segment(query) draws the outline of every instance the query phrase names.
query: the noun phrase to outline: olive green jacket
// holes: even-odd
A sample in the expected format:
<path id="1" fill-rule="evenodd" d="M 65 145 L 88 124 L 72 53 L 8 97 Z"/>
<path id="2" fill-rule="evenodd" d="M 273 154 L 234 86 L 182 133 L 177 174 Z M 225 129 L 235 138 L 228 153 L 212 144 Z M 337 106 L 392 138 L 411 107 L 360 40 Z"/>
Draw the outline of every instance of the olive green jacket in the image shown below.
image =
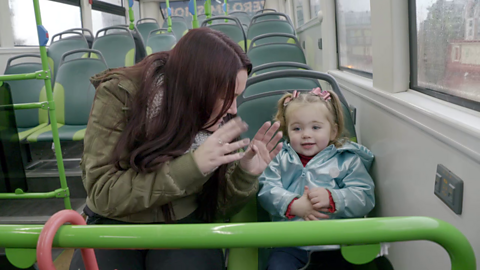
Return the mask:
<path id="1" fill-rule="evenodd" d="M 111 162 L 112 152 L 125 126 L 124 119 L 130 100 L 136 93 L 139 80 L 130 80 L 118 74 L 122 71 L 117 71 L 104 80 L 99 82 L 99 74 L 93 77 L 91 81 L 97 90 L 87 127 L 84 140 L 85 147 L 81 163 L 83 183 L 87 193 L 87 205 L 94 212 L 105 217 L 126 222 L 139 223 L 146 223 L 163 222 L 164 218 L 160 206 L 171 203 L 177 220 L 182 219 L 197 210 L 197 196 L 201 191 L 204 184 L 212 174 L 205 176 L 200 172 L 191 152 L 163 164 L 157 171 L 150 173 L 139 173 L 132 169 L 118 171 Z M 255 196 L 258 189 L 258 176 L 252 175 L 241 168 L 237 163 L 231 164 L 226 175 L 226 194 L 219 194 L 218 213 L 217 218 L 224 218 L 232 215 L 239 211 L 247 202 Z"/>

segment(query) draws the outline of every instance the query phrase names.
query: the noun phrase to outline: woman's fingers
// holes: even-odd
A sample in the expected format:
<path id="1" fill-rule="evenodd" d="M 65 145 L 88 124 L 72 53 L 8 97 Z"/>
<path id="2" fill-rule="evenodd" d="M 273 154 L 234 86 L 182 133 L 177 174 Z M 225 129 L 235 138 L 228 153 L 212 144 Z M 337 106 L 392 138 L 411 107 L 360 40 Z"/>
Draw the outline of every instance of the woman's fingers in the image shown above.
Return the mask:
<path id="1" fill-rule="evenodd" d="M 244 147 L 249 145 L 250 141 L 248 138 L 246 139 L 245 139 L 231 143 L 225 144 L 222 150 L 225 154 L 233 152 Z"/>
<path id="2" fill-rule="evenodd" d="M 229 121 L 228 121 L 228 122 L 214 133 L 215 136 L 219 139 L 219 143 L 228 143 L 240 136 L 243 132 L 247 131 L 248 127 L 249 126 L 238 117 L 237 117 Z"/>
<path id="3" fill-rule="evenodd" d="M 241 152 L 232 154 L 228 155 L 226 155 L 222 156 L 219 160 L 220 162 L 221 163 L 217 165 L 219 166 L 225 164 L 226 164 L 239 160 L 243 158 L 245 154 L 244 152 Z"/>

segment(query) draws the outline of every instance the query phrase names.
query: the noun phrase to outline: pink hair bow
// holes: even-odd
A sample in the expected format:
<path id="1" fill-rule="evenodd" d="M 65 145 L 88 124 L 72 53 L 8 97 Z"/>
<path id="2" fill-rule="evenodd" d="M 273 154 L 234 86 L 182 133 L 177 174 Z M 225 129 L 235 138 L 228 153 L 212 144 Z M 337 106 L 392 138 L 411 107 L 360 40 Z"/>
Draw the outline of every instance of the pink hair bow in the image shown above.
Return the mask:
<path id="1" fill-rule="evenodd" d="M 329 92 L 328 91 L 324 91 L 322 90 L 318 87 L 314 89 L 310 92 L 312 93 L 319 96 L 325 100 L 326 101 L 331 100 L 331 96 Z"/>
<path id="2" fill-rule="evenodd" d="M 299 95 L 301 93 L 296 90 L 295 89 L 291 97 L 289 97 L 284 100 L 284 104 L 283 105 L 285 106 L 294 99 L 298 97 Z"/>

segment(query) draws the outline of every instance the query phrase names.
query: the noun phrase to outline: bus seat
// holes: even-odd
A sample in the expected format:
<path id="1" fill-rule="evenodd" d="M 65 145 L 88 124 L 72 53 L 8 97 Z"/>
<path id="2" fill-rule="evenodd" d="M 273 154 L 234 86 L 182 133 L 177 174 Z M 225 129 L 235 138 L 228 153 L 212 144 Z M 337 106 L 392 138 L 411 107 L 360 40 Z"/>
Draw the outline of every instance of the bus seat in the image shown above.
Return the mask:
<path id="1" fill-rule="evenodd" d="M 123 24 L 114 26 L 118 26 L 126 28 L 132 35 L 135 43 L 135 63 L 137 63 L 144 59 L 147 55 L 146 50 L 146 40 L 144 40 L 138 29 L 134 24 L 134 30 L 130 30 L 129 25 Z"/>
<path id="2" fill-rule="evenodd" d="M 151 30 L 148 36 L 146 47 L 147 51 L 147 55 L 149 55 L 156 52 L 167 51 L 172 49 L 176 43 L 177 41 L 174 32 L 168 32 L 167 28 L 161 28 L 157 29 Z"/>
<path id="3" fill-rule="evenodd" d="M 266 80 L 250 86 L 246 88 L 243 94 L 243 97 L 249 97 L 255 95 L 277 90 L 283 90 L 298 89 L 296 88 L 303 89 L 313 89 L 319 87 L 321 87 L 318 81 L 314 79 L 302 78 L 278 78 L 276 79 Z"/>
<path id="4" fill-rule="evenodd" d="M 251 72 L 250 77 L 262 74 L 268 72 L 276 71 L 280 70 L 289 69 L 295 69 L 312 70 L 312 68 L 308 65 L 296 62 L 272 62 L 274 63 L 269 63 L 254 67 Z"/>
<path id="5" fill-rule="evenodd" d="M 68 30 L 57 34 L 52 37 L 50 45 L 47 51 L 48 59 L 50 67 L 53 68 L 52 75 L 52 85 L 54 85 L 55 80 L 58 69 L 59 63 L 63 54 L 67 52 L 72 50 L 83 49 L 90 49 L 86 37 L 82 33 Z M 56 40 L 57 36 L 59 38 Z"/>
<path id="6" fill-rule="evenodd" d="M 248 29 L 248 27 L 250 24 L 251 19 L 250 15 L 246 12 L 240 11 L 235 11 L 231 12 L 227 15 L 232 16 L 238 18 L 241 23 L 241 24 L 246 26 L 246 29 Z"/>
<path id="7" fill-rule="evenodd" d="M 348 104 L 343 96 L 337 83 L 330 75 L 319 72 L 307 70 L 282 70 L 268 73 L 248 78 L 247 82 L 246 89 L 242 95 L 238 99 L 238 114 L 249 126 L 249 130 L 243 134 L 243 137 L 252 139 L 258 129 L 267 121 L 272 121 L 277 109 L 277 103 L 280 97 L 284 95 L 286 91 L 296 90 L 303 91 L 311 91 L 313 87 L 309 87 L 308 83 L 310 83 L 314 80 L 320 80 L 323 89 L 330 89 L 338 95 L 341 102 L 344 116 L 344 121 L 345 135 L 353 141 L 357 142 L 355 129 Z M 293 87 L 288 89 L 285 85 L 275 82 L 267 84 L 268 81 L 274 81 L 281 79 L 291 80 L 296 78 L 309 79 L 304 81 L 298 81 L 299 85 L 288 85 Z M 252 94 L 249 89 L 257 85 L 263 85 L 267 88 L 260 91 L 262 92 L 257 94 Z"/>
<path id="8" fill-rule="evenodd" d="M 98 31 L 92 47 L 93 50 L 97 50 L 101 53 L 105 60 L 109 68 L 126 67 L 134 65 L 135 61 L 135 43 L 132 34 L 129 29 L 121 26 L 114 26 L 110 27 L 104 28 Z M 102 36 L 99 36 L 102 32 L 106 33 Z"/>
<path id="9" fill-rule="evenodd" d="M 225 34 L 236 43 L 245 51 L 247 46 L 246 36 L 241 23 L 237 18 L 230 16 L 218 16 L 211 18 L 204 21 L 201 26 L 204 27 L 209 27 L 213 29 L 224 33 Z M 215 21 L 223 21 L 223 23 L 209 25 L 208 23 Z M 232 20 L 235 24 L 230 23 Z M 225 22 L 225 20 L 229 20 L 229 22 Z"/>
<path id="10" fill-rule="evenodd" d="M 281 33 L 289 34 L 295 36 L 295 32 L 294 28 L 290 22 L 286 20 L 278 20 L 254 21 L 256 17 L 254 17 L 248 28 L 247 35 L 247 41 L 249 46 L 251 40 L 257 36 L 266 34 Z"/>
<path id="11" fill-rule="evenodd" d="M 6 81 L 10 86 L 13 104 L 26 103 L 46 101 L 46 93 L 43 80 L 19 80 L 15 81 Z M 15 112 L 15 116 L 19 138 L 20 141 L 24 141 L 27 136 L 48 125 L 48 111 L 41 109 L 27 109 L 25 110 L 18 110 Z M 14 60 L 31 57 L 40 59 L 40 55 L 29 54 L 14 56 L 8 60 L 5 71 L 5 75 L 32 73 L 42 70 L 42 66 L 41 63 L 29 62 L 15 64 L 11 64 Z"/>
<path id="12" fill-rule="evenodd" d="M 251 18 L 251 24 L 264 21 L 281 20 L 287 21 L 293 27 L 294 27 L 293 23 L 288 15 L 284 13 L 274 12 L 267 12 L 269 13 L 258 14 Z"/>
<path id="13" fill-rule="evenodd" d="M 55 111 L 57 119 L 59 135 L 61 141 L 78 141 L 83 139 L 95 93 L 94 87 L 90 82 L 90 77 L 107 69 L 107 65 L 100 51 L 84 49 L 71 51 L 63 55 L 61 61 L 53 94 L 56 107 Z M 27 140 L 30 142 L 53 141 L 53 137 L 50 124 L 28 136 Z M 89 53 L 95 53 L 98 58 L 75 58 L 69 61 L 66 57 L 86 52 Z"/>
<path id="14" fill-rule="evenodd" d="M 246 97 L 244 93 L 238 100 L 238 108 L 237 115 L 241 117 L 249 126 L 249 130 L 242 135 L 242 138 L 253 138 L 257 130 L 266 122 L 272 120 L 277 111 L 277 104 L 279 99 L 287 92 L 284 87 L 282 90 L 272 89 L 273 91 L 254 95 Z M 321 80 L 329 84 L 331 89 L 338 95 L 344 109 L 345 135 L 350 137 L 351 141 L 356 141 L 356 137 L 355 128 L 350 113 L 345 113 L 345 109 L 349 107 L 335 80 L 329 75 L 320 72 L 300 70 L 283 70 L 263 74 L 249 78 L 247 82 L 247 89 L 268 80 L 273 80 L 281 78 L 303 78 L 313 80 Z M 246 249 L 232 249 L 229 256 L 229 269 L 243 269 L 240 267 L 235 267 L 241 264 L 235 263 L 241 260 L 246 260 L 247 255 L 256 262 L 258 269 L 265 269 L 266 265 L 271 249 L 267 248 L 250 248 Z M 255 221 L 262 222 L 266 222 L 270 221 L 270 216 L 257 202 L 256 198 L 250 203 L 235 216 L 231 218 L 232 222 L 250 222 Z M 298 85 L 292 89 L 304 92 L 308 92 L 312 89 L 299 89 L 302 85 Z M 230 260 L 232 260 L 232 267 L 230 267 Z M 249 262 L 249 264 L 254 264 L 254 262 Z M 372 270 L 377 270 L 377 268 L 372 268 Z"/>
<path id="15" fill-rule="evenodd" d="M 172 29 L 175 34 L 177 41 L 182 37 L 188 32 L 189 27 L 186 20 L 182 17 L 180 16 L 171 16 L 172 24 Z M 162 26 L 162 28 L 168 28 L 168 24 L 167 20 L 165 20 Z"/>
<path id="16" fill-rule="evenodd" d="M 258 45 L 271 44 L 282 43 L 295 44 L 299 46 L 300 46 L 300 42 L 298 40 L 294 35 L 283 33 L 272 33 L 268 34 L 265 34 L 254 37 L 252 40 L 247 40 L 248 44 L 248 48 L 251 48 Z"/>
<path id="17" fill-rule="evenodd" d="M 278 36 L 293 38 L 295 42 L 293 43 L 272 43 L 264 44 L 260 45 L 250 46 L 247 53 L 248 56 L 251 60 L 253 67 L 256 67 L 263 64 L 277 62 L 296 62 L 306 64 L 306 59 L 303 51 L 299 44 L 294 36 L 283 34 L 278 34 Z M 265 38 L 271 38 L 273 35 L 263 35 L 253 39 L 254 44 L 258 40 Z"/>
<path id="18" fill-rule="evenodd" d="M 65 32 L 69 31 L 80 32 L 83 34 L 87 41 L 89 48 L 91 48 L 93 44 L 94 38 L 94 36 L 90 30 L 86 28 L 72 28 L 65 31 Z"/>
<path id="19" fill-rule="evenodd" d="M 178 40 L 182 37 L 188 32 L 188 28 L 186 23 L 181 21 L 175 21 L 173 22 L 172 23 L 172 30 L 175 34 L 177 39 Z"/>
<path id="20" fill-rule="evenodd" d="M 151 32 L 151 31 L 159 28 L 159 25 L 156 19 L 152 18 L 144 18 L 137 21 L 136 26 L 144 41 L 147 42 L 149 35 Z"/>

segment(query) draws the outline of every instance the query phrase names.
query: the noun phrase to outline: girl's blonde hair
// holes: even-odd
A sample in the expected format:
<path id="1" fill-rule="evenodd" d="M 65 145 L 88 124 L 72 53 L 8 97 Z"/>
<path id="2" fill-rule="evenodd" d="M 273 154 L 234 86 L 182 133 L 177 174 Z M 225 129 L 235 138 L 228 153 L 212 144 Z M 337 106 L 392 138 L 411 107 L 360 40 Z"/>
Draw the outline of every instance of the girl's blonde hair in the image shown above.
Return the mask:
<path id="1" fill-rule="evenodd" d="M 343 112 L 341 103 L 337 95 L 332 91 L 322 90 L 322 95 L 319 95 L 313 91 L 306 93 L 299 93 L 296 97 L 291 93 L 287 93 L 278 101 L 278 110 L 273 120 L 280 122 L 280 129 L 287 138 L 288 140 L 288 127 L 286 119 L 286 113 L 287 109 L 291 104 L 320 103 L 324 103 L 330 114 L 327 118 L 332 127 L 337 127 L 337 134 L 334 140 L 330 141 L 328 145 L 333 144 L 337 147 L 340 147 L 345 141 Z M 328 95 L 329 93 L 329 98 L 325 98 L 322 96 Z"/>

